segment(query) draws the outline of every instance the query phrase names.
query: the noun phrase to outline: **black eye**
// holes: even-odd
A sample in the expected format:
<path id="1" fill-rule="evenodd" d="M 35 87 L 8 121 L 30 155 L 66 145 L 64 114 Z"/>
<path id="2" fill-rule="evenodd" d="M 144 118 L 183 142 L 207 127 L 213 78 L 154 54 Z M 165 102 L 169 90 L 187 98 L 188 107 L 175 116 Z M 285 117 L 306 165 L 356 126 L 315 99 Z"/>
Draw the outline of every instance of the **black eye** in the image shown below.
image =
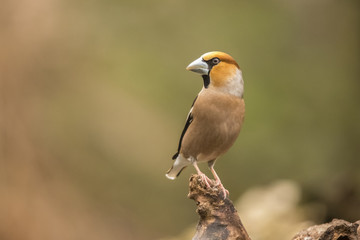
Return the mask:
<path id="1" fill-rule="evenodd" d="M 217 65 L 220 61 L 220 59 L 218 58 L 213 58 L 211 61 L 213 65 Z"/>

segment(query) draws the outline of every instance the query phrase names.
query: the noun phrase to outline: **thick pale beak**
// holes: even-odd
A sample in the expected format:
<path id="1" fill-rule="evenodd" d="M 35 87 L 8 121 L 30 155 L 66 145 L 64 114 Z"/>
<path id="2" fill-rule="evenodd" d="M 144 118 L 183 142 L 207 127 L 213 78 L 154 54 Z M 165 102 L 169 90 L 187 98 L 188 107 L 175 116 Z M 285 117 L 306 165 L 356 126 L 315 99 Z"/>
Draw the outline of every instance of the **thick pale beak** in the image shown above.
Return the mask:
<path id="1" fill-rule="evenodd" d="M 187 66 L 186 70 L 192 71 L 198 73 L 202 75 L 208 75 L 209 71 L 207 63 L 204 60 L 203 62 L 202 56 L 191 63 Z"/>

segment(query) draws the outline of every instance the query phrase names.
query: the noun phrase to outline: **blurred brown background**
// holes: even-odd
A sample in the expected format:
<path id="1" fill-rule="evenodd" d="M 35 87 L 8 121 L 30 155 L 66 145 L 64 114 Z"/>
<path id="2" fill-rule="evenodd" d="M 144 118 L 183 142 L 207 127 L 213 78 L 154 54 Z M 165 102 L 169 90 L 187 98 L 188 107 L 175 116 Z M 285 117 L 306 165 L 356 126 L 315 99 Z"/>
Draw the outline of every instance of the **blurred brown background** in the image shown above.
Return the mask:
<path id="1" fill-rule="evenodd" d="M 197 221 L 193 202 L 186 198 L 188 177 L 194 171 L 189 167 L 176 182 L 167 180 L 164 175 L 172 163 L 170 159 L 176 148 L 189 107 L 203 84 L 200 77 L 185 70 L 186 65 L 205 52 L 216 50 L 228 52 L 237 60 L 243 71 L 247 109 L 246 121 L 237 143 L 216 165 L 218 172 L 234 201 L 249 189 L 283 179 L 289 179 L 302 187 L 300 205 L 315 204 L 320 213 L 307 215 L 306 220 L 320 223 L 336 217 L 352 221 L 360 219 L 360 50 L 360 5 L 358 0 L 333 0 L 209 1 L 81 0 L 77 1 L 63 0 L 3 0 L 0 9 L 0 240 L 71 239 L 158 239 L 177 235 Z"/>

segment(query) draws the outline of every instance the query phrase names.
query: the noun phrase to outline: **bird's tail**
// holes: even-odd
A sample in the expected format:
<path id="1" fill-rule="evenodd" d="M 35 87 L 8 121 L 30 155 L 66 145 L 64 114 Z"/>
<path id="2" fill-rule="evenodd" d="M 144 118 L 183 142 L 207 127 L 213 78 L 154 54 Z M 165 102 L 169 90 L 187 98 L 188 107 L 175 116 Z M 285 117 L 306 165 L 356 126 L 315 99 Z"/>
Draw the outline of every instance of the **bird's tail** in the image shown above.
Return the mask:
<path id="1" fill-rule="evenodd" d="M 167 178 L 172 180 L 176 179 L 177 175 L 178 177 L 179 175 L 183 169 L 187 167 L 191 162 L 185 158 L 180 155 L 182 154 L 179 154 L 176 159 L 174 163 L 171 168 L 170 168 L 166 174 L 166 176 Z"/>

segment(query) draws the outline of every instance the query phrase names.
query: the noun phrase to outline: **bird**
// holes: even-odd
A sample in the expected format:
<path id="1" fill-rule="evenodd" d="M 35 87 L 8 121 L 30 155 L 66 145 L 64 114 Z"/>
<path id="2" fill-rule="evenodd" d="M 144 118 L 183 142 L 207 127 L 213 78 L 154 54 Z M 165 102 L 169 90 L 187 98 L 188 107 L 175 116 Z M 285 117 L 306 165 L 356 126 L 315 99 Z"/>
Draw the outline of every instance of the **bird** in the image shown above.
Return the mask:
<path id="1" fill-rule="evenodd" d="M 214 178 L 215 182 L 215 186 L 219 186 L 225 198 L 230 193 L 225 189 L 219 177 L 214 169 L 214 166 L 217 159 L 228 151 L 237 139 L 243 124 L 245 113 L 245 103 L 243 98 L 244 92 L 244 82 L 240 68 L 236 61 L 229 54 L 218 51 L 212 51 L 204 54 L 189 64 L 186 69 L 201 75 L 203 82 L 203 87 L 194 100 L 187 117 L 185 125 L 180 137 L 177 151 L 172 158 L 174 162 L 170 169 L 165 173 L 167 178 L 173 180 L 177 178 L 184 168 L 192 164 L 204 183 L 210 188 L 210 184 L 214 182 L 199 170 L 198 163 L 207 163 Z"/>

